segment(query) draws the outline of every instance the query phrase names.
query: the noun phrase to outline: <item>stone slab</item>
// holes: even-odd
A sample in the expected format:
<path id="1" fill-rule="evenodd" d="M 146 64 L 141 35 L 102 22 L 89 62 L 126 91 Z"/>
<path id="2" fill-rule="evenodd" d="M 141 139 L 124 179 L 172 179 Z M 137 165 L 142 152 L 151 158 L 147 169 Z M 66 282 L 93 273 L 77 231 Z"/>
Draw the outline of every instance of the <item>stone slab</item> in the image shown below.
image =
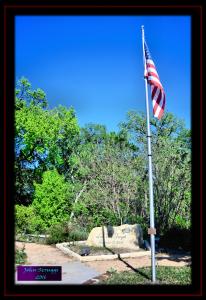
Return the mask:
<path id="1" fill-rule="evenodd" d="M 117 226 L 106 226 L 96 227 L 92 229 L 87 240 L 87 245 L 90 246 L 104 247 L 113 248 L 128 248 L 139 249 L 143 243 L 143 235 L 141 227 L 139 224 L 130 225 L 128 224 L 123 224 L 125 225 Z"/>

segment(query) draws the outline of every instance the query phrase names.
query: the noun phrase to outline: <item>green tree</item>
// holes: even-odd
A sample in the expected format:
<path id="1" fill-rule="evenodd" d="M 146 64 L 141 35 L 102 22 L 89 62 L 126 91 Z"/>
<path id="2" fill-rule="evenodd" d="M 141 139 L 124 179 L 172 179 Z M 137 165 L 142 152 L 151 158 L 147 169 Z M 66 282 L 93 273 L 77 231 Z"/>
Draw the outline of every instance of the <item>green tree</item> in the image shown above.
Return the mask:
<path id="1" fill-rule="evenodd" d="M 164 233 L 165 231 L 178 223 L 180 219 L 184 222 L 186 226 L 190 226 L 191 208 L 191 153 L 190 144 L 191 146 L 190 130 L 186 129 L 183 122 L 170 113 L 165 113 L 164 117 L 159 122 L 156 118 L 151 118 L 152 147 L 154 192 L 155 214 L 156 227 L 159 233 Z M 147 139 L 146 136 L 146 119 L 143 113 L 130 112 L 127 117 L 127 121 L 121 124 L 122 130 L 128 132 L 132 141 L 139 146 L 139 151 L 138 156 L 144 160 L 144 167 L 142 170 L 142 179 L 141 183 L 138 187 L 138 191 L 139 197 L 142 197 L 142 211 L 145 211 L 145 216 L 149 216 L 148 177 Z M 147 222 L 149 221 L 147 217 Z"/>
<path id="2" fill-rule="evenodd" d="M 17 234 L 28 233 L 32 233 L 35 231 L 35 227 L 32 225 L 34 225 L 32 221 L 35 217 L 35 215 L 33 207 L 30 205 L 31 206 L 17 205 L 19 204 L 15 205 L 15 233 Z"/>
<path id="3" fill-rule="evenodd" d="M 56 169 L 48 171 L 43 173 L 43 179 L 41 184 L 37 183 L 34 184 L 35 188 L 34 200 L 33 201 L 32 206 L 34 210 L 36 216 L 38 216 L 36 222 L 39 223 L 41 229 L 44 230 L 48 229 L 51 226 L 62 222 L 68 220 L 69 214 L 70 212 L 71 200 L 73 196 L 72 189 L 72 185 L 65 181 L 64 176 L 59 174 Z"/>
<path id="4" fill-rule="evenodd" d="M 31 225 L 28 230 L 42 231 L 62 221 L 77 222 L 80 226 L 90 228 L 107 224 L 117 225 L 127 222 L 140 222 L 144 228 L 149 226 L 149 195 L 146 118 L 144 113 L 129 112 L 126 121 L 121 123 L 119 132 L 107 132 L 105 125 L 89 123 L 81 129 L 78 125 L 74 109 L 61 106 L 50 109 L 44 92 L 40 89 L 32 90 L 31 85 L 26 78 L 21 78 L 17 85 L 15 107 L 15 169 L 16 203 L 17 222 L 19 228 L 23 228 L 28 222 L 28 213 L 31 212 Z M 191 186 L 191 131 L 186 129 L 184 123 L 172 114 L 165 113 L 161 121 L 151 117 L 151 123 L 154 185 L 155 219 L 158 233 L 163 233 L 175 225 L 184 228 L 190 228 Z M 24 220 L 21 224 L 21 215 Z"/>
<path id="5" fill-rule="evenodd" d="M 18 88 L 16 91 L 15 128 L 15 182 L 16 188 L 15 199 L 15 203 L 28 205 L 32 203 L 34 191 L 33 181 L 41 183 L 43 171 L 44 172 L 55 167 L 59 173 L 66 175 L 69 170 L 69 161 L 72 150 L 75 144 L 75 138 L 79 133 L 79 129 L 73 108 L 68 109 L 61 106 L 53 109 L 49 109 L 45 94 L 41 89 L 33 90 L 31 89 L 31 85 L 27 79 L 23 78 L 18 82 Z"/>
<path id="6" fill-rule="evenodd" d="M 103 137 L 99 138 L 99 129 L 101 125 L 97 126 L 93 126 L 92 137 L 87 138 L 88 135 L 82 139 L 85 142 L 77 147 L 76 152 L 73 156 L 73 160 L 78 174 L 77 180 L 82 182 L 83 193 L 74 204 L 73 208 L 75 217 L 80 219 L 84 218 L 84 224 L 88 224 L 89 227 L 98 226 L 107 223 L 118 225 L 126 221 L 129 215 L 134 215 L 135 208 L 139 206 L 138 202 L 139 200 L 136 193 L 138 182 L 141 176 L 139 172 L 139 166 L 141 162 L 138 157 L 134 155 L 134 149 L 128 141 L 127 136 L 122 133 L 108 133 L 104 131 Z M 94 131 L 97 127 L 98 131 Z M 84 129 L 83 134 L 86 133 Z"/>

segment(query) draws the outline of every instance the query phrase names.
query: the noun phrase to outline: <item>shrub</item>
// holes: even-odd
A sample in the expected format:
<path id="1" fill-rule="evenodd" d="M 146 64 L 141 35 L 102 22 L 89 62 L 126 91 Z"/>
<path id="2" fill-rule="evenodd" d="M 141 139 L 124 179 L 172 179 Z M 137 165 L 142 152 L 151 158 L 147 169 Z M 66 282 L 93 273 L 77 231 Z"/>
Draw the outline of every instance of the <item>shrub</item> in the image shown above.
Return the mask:
<path id="1" fill-rule="evenodd" d="M 67 220 L 70 209 L 70 199 L 72 194 L 70 185 L 64 180 L 64 176 L 60 175 L 56 170 L 53 170 L 44 172 L 43 176 L 43 180 L 41 184 L 34 183 L 35 189 L 34 200 L 32 204 L 35 211 L 35 213 L 38 218 L 36 221 L 41 229 L 42 230 L 46 230 L 52 226 L 60 223 Z"/>
<path id="2" fill-rule="evenodd" d="M 20 205 L 15 205 L 15 231 L 16 235 L 33 234 L 44 233 L 45 231 L 45 223 L 40 216 L 36 215 L 35 213 L 36 213 L 34 208 L 32 205 L 28 206 Z"/>
<path id="3" fill-rule="evenodd" d="M 53 225 L 48 229 L 47 234 L 49 235 L 46 239 L 46 243 L 49 244 L 54 244 L 67 241 L 68 239 L 68 234 L 67 227 L 65 223 L 62 223 Z"/>
<path id="4" fill-rule="evenodd" d="M 178 227 L 182 229 L 189 229 L 191 226 L 191 220 L 189 218 L 187 219 L 179 215 L 177 215 L 175 219 L 176 228 L 177 227 Z"/>
<path id="5" fill-rule="evenodd" d="M 18 264 L 23 264 L 25 263 L 27 258 L 27 254 L 25 252 L 25 244 L 22 249 L 16 249 L 15 252 L 15 263 Z"/>
<path id="6" fill-rule="evenodd" d="M 82 228 L 76 224 L 69 224 L 66 222 L 61 222 L 63 223 L 56 224 L 52 226 L 48 229 L 47 234 L 49 235 L 46 240 L 46 243 L 49 244 L 54 244 L 62 242 L 68 242 L 75 241 L 86 240 L 88 236 L 88 233 Z"/>
<path id="7" fill-rule="evenodd" d="M 16 234 L 30 233 L 34 232 L 34 224 L 32 224 L 31 220 L 35 217 L 34 210 L 32 206 L 16 205 L 15 206 L 15 230 Z"/>
<path id="8" fill-rule="evenodd" d="M 69 241 L 77 241 L 86 240 L 88 237 L 88 232 L 83 228 L 79 226 L 75 225 L 69 225 L 68 227 L 68 231 Z"/>

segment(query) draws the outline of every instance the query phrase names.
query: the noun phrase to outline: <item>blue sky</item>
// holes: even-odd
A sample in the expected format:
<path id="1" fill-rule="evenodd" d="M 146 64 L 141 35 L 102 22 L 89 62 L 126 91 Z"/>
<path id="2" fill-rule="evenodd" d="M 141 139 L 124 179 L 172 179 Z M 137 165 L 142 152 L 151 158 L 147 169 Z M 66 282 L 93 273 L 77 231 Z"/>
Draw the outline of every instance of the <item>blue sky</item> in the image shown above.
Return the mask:
<path id="1" fill-rule="evenodd" d="M 125 120 L 128 110 L 145 111 L 145 89 L 143 75 L 143 65 L 141 31 L 141 25 L 145 26 L 145 36 L 150 51 L 166 94 L 166 111 L 174 113 L 177 117 L 184 120 L 187 128 L 190 128 L 191 90 L 191 20 L 189 16 L 17 16 L 15 26 L 15 54 L 16 80 L 23 76 L 29 79 L 33 88 L 40 88 L 44 90 L 51 108 L 60 104 L 68 107 L 74 106 L 80 127 L 91 122 L 105 125 L 109 131 L 118 131 L 118 123 Z M 152 106 L 150 100 L 150 110 L 152 113 Z"/>

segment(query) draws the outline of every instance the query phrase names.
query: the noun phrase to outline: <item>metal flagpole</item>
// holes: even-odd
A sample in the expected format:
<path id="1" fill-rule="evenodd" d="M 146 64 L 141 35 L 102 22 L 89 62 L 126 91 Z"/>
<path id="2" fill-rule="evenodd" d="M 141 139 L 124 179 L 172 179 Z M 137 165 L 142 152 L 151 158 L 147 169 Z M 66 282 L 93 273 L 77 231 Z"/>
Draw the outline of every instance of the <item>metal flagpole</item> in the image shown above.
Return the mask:
<path id="1" fill-rule="evenodd" d="M 144 34 L 144 26 L 141 26 L 142 32 L 142 39 L 143 53 L 144 73 L 145 86 L 146 100 L 146 104 L 147 124 L 147 134 L 148 150 L 149 170 L 149 189 L 150 209 L 150 227 L 148 230 L 148 234 L 150 234 L 151 250 L 151 254 L 152 274 L 152 281 L 155 282 L 156 280 L 156 276 L 155 255 L 155 237 L 156 231 L 154 223 L 154 212 L 153 191 L 153 185 L 152 168 L 152 164 L 151 143 L 151 137 L 149 115 L 148 91 L 147 80 L 145 76 L 146 66 L 145 54 L 144 41 L 145 41 Z"/>

